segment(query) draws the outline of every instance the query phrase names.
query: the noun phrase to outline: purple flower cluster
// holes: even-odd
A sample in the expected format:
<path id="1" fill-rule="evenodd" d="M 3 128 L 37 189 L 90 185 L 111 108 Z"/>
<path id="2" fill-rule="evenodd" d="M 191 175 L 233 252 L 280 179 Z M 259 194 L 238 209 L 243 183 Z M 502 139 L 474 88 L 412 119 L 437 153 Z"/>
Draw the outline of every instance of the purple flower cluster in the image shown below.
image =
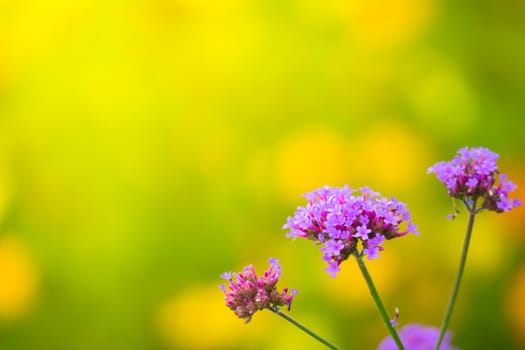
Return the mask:
<path id="1" fill-rule="evenodd" d="M 507 175 L 499 173 L 496 162 L 499 155 L 483 147 L 471 148 L 465 147 L 460 149 L 452 160 L 448 162 L 439 162 L 428 169 L 427 173 L 435 173 L 438 180 L 446 185 L 448 193 L 451 197 L 460 199 L 469 205 L 476 202 L 479 198 L 483 198 L 481 208 L 500 213 L 508 211 L 517 206 L 522 205 L 518 199 L 508 199 L 508 193 L 513 191 L 517 186 L 508 179 Z"/>
<path id="2" fill-rule="evenodd" d="M 277 259 L 269 258 L 270 266 L 262 276 L 258 277 L 253 266 L 251 265 L 244 267 L 243 271 L 239 273 L 234 273 L 226 272 L 220 276 L 229 282 L 227 287 L 223 284 L 219 285 L 225 296 L 226 306 L 230 308 L 239 317 L 244 319 L 246 324 L 250 321 L 253 314 L 257 311 L 266 308 L 273 308 L 286 305 L 290 308 L 293 299 L 298 290 L 292 289 L 289 294 L 287 287 L 280 293 L 275 287 L 281 274 L 281 268 Z"/>
<path id="3" fill-rule="evenodd" d="M 305 207 L 298 207 L 293 217 L 289 217 L 283 228 L 289 230 L 288 237 L 302 237 L 321 244 L 321 251 L 324 255 L 323 259 L 329 264 L 326 270 L 333 278 L 340 270 L 339 265 L 352 254 L 365 255 L 371 260 L 379 257 L 379 252 L 383 250 L 382 243 L 386 240 L 412 233 L 417 234 L 416 227 L 412 222 L 410 214 L 404 203 L 398 201 L 394 198 L 388 199 L 366 187 L 354 191 L 347 186 L 341 187 L 325 186 L 304 195 L 308 202 Z"/>
<path id="4" fill-rule="evenodd" d="M 433 350 L 435 347 L 439 337 L 439 329 L 435 327 L 429 327 L 416 324 L 408 324 L 399 330 L 398 334 L 406 350 Z M 376 350 L 397 350 L 398 348 L 391 336 L 389 336 L 382 341 Z M 455 350 L 456 348 L 451 345 L 451 336 L 450 332 L 447 332 L 444 337 L 441 345 L 440 346 L 440 350 Z"/>

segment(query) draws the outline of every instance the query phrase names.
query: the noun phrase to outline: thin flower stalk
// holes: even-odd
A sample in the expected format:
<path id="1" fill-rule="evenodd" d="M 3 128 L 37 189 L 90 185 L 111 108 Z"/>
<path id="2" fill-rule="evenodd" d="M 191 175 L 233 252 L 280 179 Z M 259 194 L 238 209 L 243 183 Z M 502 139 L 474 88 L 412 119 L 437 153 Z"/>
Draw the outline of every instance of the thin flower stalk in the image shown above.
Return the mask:
<path id="1" fill-rule="evenodd" d="M 354 255 L 355 258 L 368 287 L 371 295 L 384 322 L 392 338 L 397 346 L 399 350 L 404 350 L 405 348 L 396 330 L 393 325 L 393 323 L 390 319 L 382 301 L 376 288 L 372 278 L 368 271 L 368 270 L 362 256 L 355 254 Z"/>

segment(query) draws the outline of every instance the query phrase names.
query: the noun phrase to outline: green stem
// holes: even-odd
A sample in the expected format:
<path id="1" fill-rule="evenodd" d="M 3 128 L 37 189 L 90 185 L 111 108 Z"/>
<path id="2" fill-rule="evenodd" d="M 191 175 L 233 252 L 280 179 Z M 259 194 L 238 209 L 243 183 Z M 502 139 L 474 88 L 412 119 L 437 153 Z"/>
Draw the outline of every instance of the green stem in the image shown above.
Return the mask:
<path id="1" fill-rule="evenodd" d="M 448 327 L 448 324 L 455 304 L 463 273 L 467 256 L 469 245 L 474 223 L 474 219 L 476 214 L 476 203 L 474 203 L 470 209 L 469 207 L 469 219 L 465 237 L 460 260 L 457 274 L 452 293 L 446 311 L 441 328 L 438 340 L 435 347 L 435 350 L 438 350 L 442 342 L 445 333 Z"/>
<path id="2" fill-rule="evenodd" d="M 371 295 L 374 300 L 386 326 L 397 346 L 401 350 L 405 349 L 401 340 L 397 332 L 393 326 L 384 306 L 379 295 L 363 259 L 363 256 L 361 256 L 357 254 L 353 254 L 356 260 L 364 278 L 367 284 Z"/>
<path id="3" fill-rule="evenodd" d="M 341 350 L 340 348 L 332 344 L 331 343 L 303 325 L 289 315 L 281 311 L 276 307 L 269 307 L 268 309 L 276 314 L 280 316 L 300 329 L 326 346 L 331 349 L 336 350 Z"/>

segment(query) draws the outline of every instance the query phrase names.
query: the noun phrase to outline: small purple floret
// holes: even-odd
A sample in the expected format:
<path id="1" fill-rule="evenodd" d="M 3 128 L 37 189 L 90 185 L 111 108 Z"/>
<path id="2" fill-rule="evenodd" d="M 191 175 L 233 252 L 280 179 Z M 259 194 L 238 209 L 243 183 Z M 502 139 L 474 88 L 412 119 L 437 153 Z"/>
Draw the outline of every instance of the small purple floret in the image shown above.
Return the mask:
<path id="1" fill-rule="evenodd" d="M 328 267 L 325 268 L 325 272 L 329 273 L 331 277 L 331 278 L 335 278 L 338 272 L 340 272 L 340 270 L 339 263 L 335 261 L 329 261 L 328 263 Z"/>
<path id="2" fill-rule="evenodd" d="M 220 277 L 227 280 L 231 280 L 231 272 L 226 272 L 222 274 L 221 273 Z"/>
<path id="3" fill-rule="evenodd" d="M 379 252 L 383 250 L 383 241 L 402 236 L 411 233 L 418 234 L 416 225 L 412 223 L 411 216 L 405 204 L 393 198 L 388 199 L 367 187 L 352 191 L 348 186 L 340 187 L 325 186 L 303 195 L 308 201 L 305 207 L 298 207 L 293 217 L 289 217 L 283 228 L 289 230 L 286 237 L 299 237 L 308 239 L 320 244 L 324 259 L 329 265 L 325 270 L 334 278 L 340 270 L 339 265 L 352 254 L 364 255 L 371 259 L 379 258 Z"/>
<path id="4" fill-rule="evenodd" d="M 364 243 L 366 247 L 363 249 L 363 253 L 367 256 L 369 260 L 371 260 L 379 258 L 379 251 L 383 250 L 382 244 L 385 238 L 381 235 L 378 232 L 375 237 L 370 239 L 365 243 Z"/>
<path id="5" fill-rule="evenodd" d="M 361 225 L 356 228 L 356 232 L 353 237 L 355 238 L 359 238 L 364 241 L 368 239 L 368 234 L 372 231 L 365 225 Z M 386 219 L 385 218 L 385 223 L 388 223 Z"/>

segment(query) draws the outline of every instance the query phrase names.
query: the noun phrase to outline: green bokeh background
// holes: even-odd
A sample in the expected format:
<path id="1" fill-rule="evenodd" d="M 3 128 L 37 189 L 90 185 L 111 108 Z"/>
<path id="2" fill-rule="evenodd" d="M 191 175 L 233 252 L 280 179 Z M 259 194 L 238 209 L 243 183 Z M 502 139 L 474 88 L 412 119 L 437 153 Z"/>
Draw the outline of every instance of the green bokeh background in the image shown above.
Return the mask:
<path id="1" fill-rule="evenodd" d="M 308 242 L 287 240 L 281 226 L 303 200 L 299 195 L 322 185 L 368 186 L 407 203 L 422 234 L 386 242 L 383 256 L 368 264 L 389 310 L 400 307 L 402 324 L 413 322 L 439 326 L 452 284 L 467 218 L 464 212 L 453 222 L 444 219 L 452 209 L 444 187 L 425 172 L 432 163 L 450 158 L 461 146 L 487 146 L 501 155 L 499 168 L 521 187 L 514 194 L 525 200 L 524 126 L 525 98 L 525 2 L 515 1 L 488 1 L 384 0 L 364 1 L 266 0 L 18 1 L 0 0 L 0 349 L 101 349 L 319 349 L 323 348 L 274 315 L 262 312 L 246 326 L 223 306 L 218 275 L 251 263 L 262 272 L 270 255 L 279 258 L 284 271 L 280 285 L 299 289 L 291 314 L 346 349 L 372 349 L 387 335 L 355 265 L 349 260 L 336 280 L 327 277 L 319 250 Z M 451 324 L 455 345 L 462 349 L 517 349 L 525 347 L 525 268 L 523 208 L 504 214 L 485 213 L 477 220 L 463 286 Z"/>

